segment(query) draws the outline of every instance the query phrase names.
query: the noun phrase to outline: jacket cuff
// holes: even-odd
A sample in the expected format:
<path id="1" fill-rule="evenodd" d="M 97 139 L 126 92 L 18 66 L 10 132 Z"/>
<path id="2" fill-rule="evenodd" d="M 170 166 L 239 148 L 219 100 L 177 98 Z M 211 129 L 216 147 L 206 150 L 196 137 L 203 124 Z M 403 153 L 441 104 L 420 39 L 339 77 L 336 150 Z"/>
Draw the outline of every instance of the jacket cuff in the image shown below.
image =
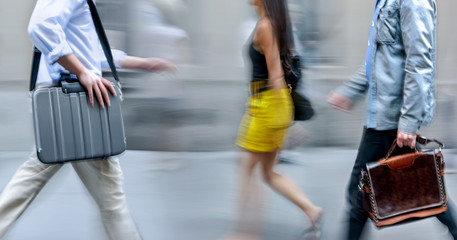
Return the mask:
<path id="1" fill-rule="evenodd" d="M 420 126 L 420 124 L 416 122 L 412 122 L 407 120 L 403 118 L 400 118 L 398 126 L 398 131 L 408 134 L 415 135 L 417 134 Z"/>
<path id="2" fill-rule="evenodd" d="M 346 85 L 342 85 L 340 86 L 334 90 L 337 93 L 343 96 L 347 97 L 352 100 L 354 100 L 360 96 L 362 95 L 357 91 L 351 88 Z"/>
<path id="3" fill-rule="evenodd" d="M 54 50 L 47 54 L 46 58 L 48 62 L 48 63 L 52 64 L 56 63 L 59 58 L 70 54 L 74 52 L 73 51 L 68 44 L 69 43 L 63 42 L 54 49 Z"/>

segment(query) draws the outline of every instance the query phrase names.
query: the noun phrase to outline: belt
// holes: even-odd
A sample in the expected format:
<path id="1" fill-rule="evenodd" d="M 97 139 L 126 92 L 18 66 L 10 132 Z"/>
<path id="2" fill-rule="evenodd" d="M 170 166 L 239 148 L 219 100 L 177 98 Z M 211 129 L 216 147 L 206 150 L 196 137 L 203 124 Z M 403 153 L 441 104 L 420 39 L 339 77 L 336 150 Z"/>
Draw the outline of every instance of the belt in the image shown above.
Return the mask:
<path id="1" fill-rule="evenodd" d="M 256 95 L 260 93 L 270 89 L 270 88 L 268 85 L 268 79 L 255 79 L 250 82 L 250 91 L 252 95 Z"/>
<path id="2" fill-rule="evenodd" d="M 74 81 L 78 79 L 77 76 L 68 72 L 64 71 L 65 72 L 61 72 L 59 81 Z"/>

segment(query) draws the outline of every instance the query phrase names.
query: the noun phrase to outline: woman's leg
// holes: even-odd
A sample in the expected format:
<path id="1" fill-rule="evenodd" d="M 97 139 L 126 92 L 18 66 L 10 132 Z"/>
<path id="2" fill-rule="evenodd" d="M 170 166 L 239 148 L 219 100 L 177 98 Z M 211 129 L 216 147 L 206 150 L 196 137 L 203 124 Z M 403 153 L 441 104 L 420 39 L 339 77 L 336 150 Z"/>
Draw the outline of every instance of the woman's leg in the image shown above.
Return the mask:
<path id="1" fill-rule="evenodd" d="M 261 193 L 260 183 L 257 176 L 258 172 L 257 168 L 259 159 L 256 158 L 256 155 L 248 151 L 243 151 L 241 154 L 239 173 L 238 211 L 237 232 L 246 232 L 257 236 L 260 232 L 261 213 L 260 209 L 261 201 L 260 197 Z"/>
<path id="2" fill-rule="evenodd" d="M 294 184 L 287 178 L 280 175 L 274 172 L 273 169 L 279 149 L 275 150 L 276 151 L 265 153 L 255 153 L 260 155 L 259 156 L 261 164 L 262 172 L 265 182 L 270 186 L 276 191 L 288 199 L 303 210 L 308 216 L 313 226 L 315 227 L 319 220 L 323 212 L 323 209 L 313 204 L 309 198 Z"/>
<path id="3" fill-rule="evenodd" d="M 222 239 L 227 240 L 249 240 L 260 239 L 260 224 L 261 220 L 260 213 L 260 186 L 256 171 L 258 164 L 258 160 L 252 152 L 246 151 L 245 150 L 240 153 L 238 188 L 237 205 L 234 227 L 234 232 L 228 237 Z"/>

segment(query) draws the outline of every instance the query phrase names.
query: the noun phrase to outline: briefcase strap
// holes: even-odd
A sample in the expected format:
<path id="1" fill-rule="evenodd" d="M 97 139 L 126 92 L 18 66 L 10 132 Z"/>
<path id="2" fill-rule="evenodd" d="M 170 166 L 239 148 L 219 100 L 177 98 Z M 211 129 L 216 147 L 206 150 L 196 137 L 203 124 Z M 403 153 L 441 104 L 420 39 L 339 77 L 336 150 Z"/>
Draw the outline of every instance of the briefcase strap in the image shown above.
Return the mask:
<path id="1" fill-rule="evenodd" d="M 416 142 L 422 145 L 426 145 L 432 142 L 434 142 L 438 144 L 440 149 L 444 148 L 444 144 L 441 142 L 435 139 L 428 139 L 425 137 L 418 135 L 417 134 L 416 141 Z"/>
<path id="2" fill-rule="evenodd" d="M 31 75 L 30 80 L 29 91 L 31 91 L 35 89 L 36 81 L 38 73 L 39 65 L 41 56 L 41 52 L 34 46 L 34 50 L 32 66 Z"/>
<path id="3" fill-rule="evenodd" d="M 100 41 L 106 58 L 110 67 L 113 76 L 115 80 L 119 83 L 119 79 L 118 76 L 117 71 L 113 62 L 113 58 L 110 46 L 107 38 L 102 24 L 97 10 L 93 1 L 94 0 L 87 0 L 90 10 L 96 31 Z"/>
<path id="4" fill-rule="evenodd" d="M 109 65 L 114 78 L 118 84 L 119 90 L 121 87 L 116 68 L 114 64 L 110 46 L 107 38 L 102 24 L 94 3 L 93 0 L 87 0 L 96 31 L 98 36 L 106 58 Z M 34 46 L 34 52 L 32 64 L 32 68 L 30 82 L 29 91 L 33 91 L 35 88 L 39 67 L 41 56 L 41 52 Z"/>

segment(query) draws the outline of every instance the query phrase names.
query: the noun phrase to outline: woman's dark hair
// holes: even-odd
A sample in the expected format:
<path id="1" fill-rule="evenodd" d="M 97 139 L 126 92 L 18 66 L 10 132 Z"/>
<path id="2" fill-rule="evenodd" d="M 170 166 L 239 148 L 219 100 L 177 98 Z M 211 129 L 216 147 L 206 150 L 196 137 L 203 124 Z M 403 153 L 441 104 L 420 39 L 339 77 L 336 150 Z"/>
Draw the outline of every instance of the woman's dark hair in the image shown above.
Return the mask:
<path id="1" fill-rule="evenodd" d="M 279 42 L 279 48 L 283 70 L 285 75 L 285 77 L 290 74 L 291 70 L 292 58 L 292 54 L 291 49 L 293 46 L 293 38 L 291 22 L 288 10 L 287 4 L 287 0 L 262 0 L 267 16 L 270 20 L 272 25 L 274 35 Z"/>

